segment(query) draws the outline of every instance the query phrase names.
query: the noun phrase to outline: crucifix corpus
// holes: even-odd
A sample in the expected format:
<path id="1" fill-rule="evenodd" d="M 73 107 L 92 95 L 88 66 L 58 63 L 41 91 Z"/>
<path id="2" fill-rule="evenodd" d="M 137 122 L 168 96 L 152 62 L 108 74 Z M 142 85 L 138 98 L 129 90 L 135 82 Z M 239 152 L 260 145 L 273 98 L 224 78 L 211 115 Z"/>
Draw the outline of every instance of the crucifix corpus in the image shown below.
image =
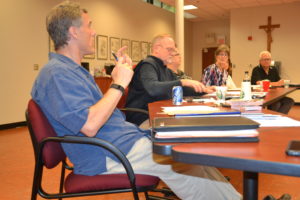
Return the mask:
<path id="1" fill-rule="evenodd" d="M 272 17 L 270 16 L 268 16 L 268 23 L 267 25 L 263 25 L 259 26 L 259 30 L 260 29 L 266 30 L 265 31 L 267 34 L 267 49 L 270 53 L 271 51 L 271 44 L 273 40 L 272 38 L 272 34 L 271 34 L 274 29 L 276 28 L 280 28 L 280 24 L 273 24 L 272 26 Z"/>

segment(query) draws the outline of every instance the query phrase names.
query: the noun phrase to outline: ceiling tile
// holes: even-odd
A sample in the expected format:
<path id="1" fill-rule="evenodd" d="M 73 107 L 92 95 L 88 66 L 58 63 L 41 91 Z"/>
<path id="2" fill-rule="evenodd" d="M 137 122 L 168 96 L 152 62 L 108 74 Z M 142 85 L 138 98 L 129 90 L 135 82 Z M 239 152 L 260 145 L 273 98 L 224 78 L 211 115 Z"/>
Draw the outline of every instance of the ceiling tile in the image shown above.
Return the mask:
<path id="1" fill-rule="evenodd" d="M 214 20 L 226 17 L 229 18 L 230 13 L 229 15 L 231 9 L 241 8 L 246 7 L 250 7 L 266 5 L 282 4 L 287 3 L 296 2 L 300 2 L 300 0 L 185 0 L 185 5 L 191 4 L 199 8 L 199 9 L 188 11 L 190 13 L 196 16 L 198 16 L 199 17 L 190 21 L 193 21 Z M 169 5 L 175 6 L 175 0 L 161 0 L 161 2 L 163 2 Z"/>

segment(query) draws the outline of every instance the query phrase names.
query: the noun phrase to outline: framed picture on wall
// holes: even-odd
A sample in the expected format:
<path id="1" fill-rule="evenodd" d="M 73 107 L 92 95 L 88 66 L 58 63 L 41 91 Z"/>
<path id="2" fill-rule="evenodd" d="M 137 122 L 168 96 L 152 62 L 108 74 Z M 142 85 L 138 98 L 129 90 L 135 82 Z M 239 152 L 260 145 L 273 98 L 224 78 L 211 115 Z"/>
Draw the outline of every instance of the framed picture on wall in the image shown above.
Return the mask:
<path id="1" fill-rule="evenodd" d="M 140 42 L 138 41 L 131 41 L 131 53 L 132 61 L 136 62 L 140 61 L 141 57 L 141 49 Z"/>
<path id="2" fill-rule="evenodd" d="M 109 52 L 110 56 L 110 59 L 113 60 L 114 60 L 114 58 L 111 52 L 112 52 L 116 53 L 120 48 L 120 40 L 119 38 L 111 37 L 110 38 L 110 54 Z"/>
<path id="3" fill-rule="evenodd" d="M 94 53 L 89 55 L 86 55 L 82 58 L 87 59 L 95 59 L 95 51 Z M 94 46 L 94 50 L 95 48 L 95 41 L 94 44 L 93 43 Z"/>
<path id="4" fill-rule="evenodd" d="M 95 59 L 95 53 L 87 55 L 86 55 L 82 58 L 87 59 Z"/>
<path id="5" fill-rule="evenodd" d="M 108 58 L 108 36 L 101 35 L 97 35 L 97 59 L 103 60 L 107 60 Z"/>
<path id="6" fill-rule="evenodd" d="M 142 59 L 146 58 L 149 54 L 149 46 L 148 42 L 141 42 L 141 59 Z"/>
<path id="7" fill-rule="evenodd" d="M 152 48 L 152 43 L 150 41 L 148 47 L 149 49 L 148 50 L 149 54 L 151 54 Z"/>
<path id="8" fill-rule="evenodd" d="M 49 52 L 55 52 L 54 42 L 53 41 L 50 37 L 49 35 Z"/>
<path id="9" fill-rule="evenodd" d="M 125 53 L 130 57 L 131 56 L 131 52 L 130 41 L 129 39 L 122 39 L 121 42 L 121 47 L 127 46 L 127 49 L 123 52 Z"/>

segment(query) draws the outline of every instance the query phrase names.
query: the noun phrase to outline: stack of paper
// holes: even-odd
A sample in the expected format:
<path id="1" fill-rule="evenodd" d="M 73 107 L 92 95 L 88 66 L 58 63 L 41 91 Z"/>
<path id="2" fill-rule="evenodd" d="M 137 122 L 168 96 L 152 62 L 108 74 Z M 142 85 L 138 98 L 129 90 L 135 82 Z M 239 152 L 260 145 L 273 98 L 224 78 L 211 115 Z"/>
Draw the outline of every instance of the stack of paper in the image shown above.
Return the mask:
<path id="1" fill-rule="evenodd" d="M 240 110 L 241 112 L 254 111 L 261 111 L 262 109 L 263 100 L 259 99 L 260 100 L 255 99 L 251 100 L 245 100 L 239 99 L 237 100 L 232 100 L 225 102 L 228 103 L 231 107 L 233 109 Z"/>
<path id="2" fill-rule="evenodd" d="M 233 116 L 229 117 L 228 116 L 224 117 L 217 117 L 213 118 L 209 117 L 179 117 L 181 118 L 168 117 L 154 118 L 152 125 L 153 129 L 152 128 L 154 140 L 158 139 L 164 142 L 254 142 L 258 141 L 258 132 L 255 130 L 259 127 L 259 123 L 247 118 L 240 116 Z"/>

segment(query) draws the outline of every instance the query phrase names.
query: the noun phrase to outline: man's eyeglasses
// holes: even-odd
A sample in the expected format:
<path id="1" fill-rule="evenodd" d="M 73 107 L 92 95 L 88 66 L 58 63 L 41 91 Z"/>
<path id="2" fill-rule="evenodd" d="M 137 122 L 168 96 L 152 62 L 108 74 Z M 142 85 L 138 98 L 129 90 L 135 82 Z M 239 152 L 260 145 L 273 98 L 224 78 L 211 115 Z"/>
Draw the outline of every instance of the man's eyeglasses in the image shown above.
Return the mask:
<path id="1" fill-rule="evenodd" d="M 169 52 L 173 52 L 177 49 L 170 47 L 165 47 L 161 45 L 158 45 L 165 49 Z"/>
<path id="2" fill-rule="evenodd" d="M 176 50 L 174 48 L 165 48 L 168 50 L 166 51 L 173 52 Z"/>
<path id="3" fill-rule="evenodd" d="M 261 61 L 271 61 L 271 58 L 263 58 L 265 59 L 261 59 Z"/>

